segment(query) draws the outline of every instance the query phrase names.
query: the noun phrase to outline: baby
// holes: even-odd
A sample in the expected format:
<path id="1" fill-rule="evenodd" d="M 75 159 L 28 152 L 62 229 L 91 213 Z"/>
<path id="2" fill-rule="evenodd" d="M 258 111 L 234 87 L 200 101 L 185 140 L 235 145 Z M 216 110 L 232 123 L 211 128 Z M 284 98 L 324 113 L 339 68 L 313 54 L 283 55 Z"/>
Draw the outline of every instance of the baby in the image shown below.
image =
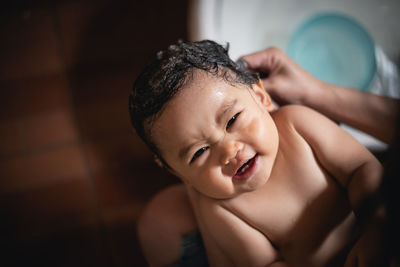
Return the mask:
<path id="1" fill-rule="evenodd" d="M 364 251 L 369 237 L 362 234 L 365 219 L 374 217 L 373 209 L 368 208 L 377 195 L 381 182 L 382 166 L 371 153 L 333 122 L 320 114 L 306 107 L 293 105 L 280 107 L 277 111 L 257 75 L 244 70 L 229 58 L 227 49 L 211 41 L 185 43 L 181 42 L 158 54 L 156 59 L 148 65 L 136 80 L 130 98 L 129 108 L 132 122 L 137 132 L 154 154 L 158 163 L 177 176 L 184 182 L 205 244 L 209 263 L 213 266 L 340 266 L 353 263 Z"/>

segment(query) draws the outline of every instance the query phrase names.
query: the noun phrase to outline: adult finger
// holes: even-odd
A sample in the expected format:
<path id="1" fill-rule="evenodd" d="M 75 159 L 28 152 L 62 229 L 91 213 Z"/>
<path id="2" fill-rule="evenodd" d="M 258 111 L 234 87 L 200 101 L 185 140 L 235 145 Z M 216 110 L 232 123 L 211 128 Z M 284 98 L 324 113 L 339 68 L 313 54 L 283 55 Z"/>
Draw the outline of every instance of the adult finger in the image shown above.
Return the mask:
<path id="1" fill-rule="evenodd" d="M 279 60 L 280 54 L 284 52 L 279 49 L 279 48 L 274 47 L 270 47 L 270 48 L 240 57 L 246 61 L 250 70 L 261 72 L 265 72 L 269 73 L 276 67 Z"/>

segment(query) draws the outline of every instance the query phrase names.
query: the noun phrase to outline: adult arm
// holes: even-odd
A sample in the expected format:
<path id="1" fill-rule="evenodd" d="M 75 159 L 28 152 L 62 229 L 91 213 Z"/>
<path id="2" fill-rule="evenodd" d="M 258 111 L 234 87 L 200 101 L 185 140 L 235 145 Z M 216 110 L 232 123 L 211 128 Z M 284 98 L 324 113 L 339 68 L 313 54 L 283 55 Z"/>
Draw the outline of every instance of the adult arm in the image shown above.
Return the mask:
<path id="1" fill-rule="evenodd" d="M 299 104 L 308 106 L 322 113 L 336 121 L 342 122 L 367 133 L 387 143 L 392 143 L 394 140 L 396 124 L 396 120 L 400 104 L 400 100 L 394 99 L 339 86 L 327 83 L 319 80 L 303 69 L 280 49 L 274 47 L 241 57 L 247 62 L 247 67 L 252 71 L 268 73 L 267 78 L 263 79 L 264 86 L 276 102 L 282 105 L 289 104 Z"/>
<path id="2" fill-rule="evenodd" d="M 304 104 L 313 108 L 333 119 L 342 122 L 367 133 L 386 143 L 390 144 L 394 141 L 396 128 L 396 119 L 400 102 L 396 99 L 380 96 L 374 94 L 321 82 L 320 90 L 316 90 L 315 95 L 304 98 Z"/>

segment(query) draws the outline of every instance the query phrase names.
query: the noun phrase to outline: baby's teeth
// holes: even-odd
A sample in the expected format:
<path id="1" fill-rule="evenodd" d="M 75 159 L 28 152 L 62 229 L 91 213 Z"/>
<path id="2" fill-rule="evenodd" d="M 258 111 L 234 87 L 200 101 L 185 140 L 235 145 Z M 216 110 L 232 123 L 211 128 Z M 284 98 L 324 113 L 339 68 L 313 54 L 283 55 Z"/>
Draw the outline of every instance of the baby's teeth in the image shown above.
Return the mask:
<path id="1" fill-rule="evenodd" d="M 248 164 L 242 168 L 240 172 L 244 172 L 249 166 Z"/>

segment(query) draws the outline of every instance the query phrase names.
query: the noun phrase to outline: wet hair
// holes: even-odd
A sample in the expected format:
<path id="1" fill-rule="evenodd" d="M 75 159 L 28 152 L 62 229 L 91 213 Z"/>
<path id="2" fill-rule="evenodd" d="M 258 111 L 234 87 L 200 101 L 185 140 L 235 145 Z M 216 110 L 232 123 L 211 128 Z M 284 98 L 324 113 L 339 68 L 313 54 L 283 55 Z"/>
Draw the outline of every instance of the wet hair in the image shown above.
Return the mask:
<path id="1" fill-rule="evenodd" d="M 134 83 L 132 92 L 129 97 L 129 109 L 131 122 L 138 135 L 163 164 L 166 168 L 170 168 L 152 139 L 151 130 L 153 124 L 160 115 L 168 102 L 188 84 L 192 81 L 194 70 L 202 70 L 233 85 L 238 84 L 243 84 L 252 88 L 252 85 L 258 82 L 258 78 L 257 74 L 251 73 L 244 68 L 242 62 L 239 64 L 231 60 L 228 54 L 229 46 L 224 47 L 211 40 L 204 40 L 197 42 L 185 42 L 179 41 L 177 44 L 169 46 L 166 50 L 158 52 L 156 58 L 147 65 L 139 75 Z"/>

